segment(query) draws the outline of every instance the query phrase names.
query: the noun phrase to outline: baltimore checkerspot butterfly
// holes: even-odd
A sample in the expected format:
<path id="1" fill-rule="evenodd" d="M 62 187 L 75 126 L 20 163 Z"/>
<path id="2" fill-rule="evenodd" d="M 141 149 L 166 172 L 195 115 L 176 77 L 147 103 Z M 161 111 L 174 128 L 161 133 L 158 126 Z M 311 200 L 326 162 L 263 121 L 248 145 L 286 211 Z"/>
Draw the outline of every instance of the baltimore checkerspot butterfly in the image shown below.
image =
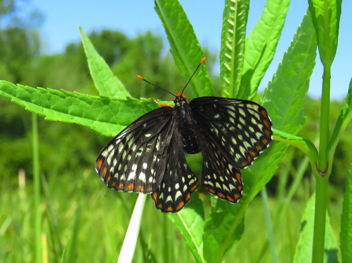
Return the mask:
<path id="1" fill-rule="evenodd" d="M 203 157 L 201 181 L 206 190 L 222 199 L 235 203 L 242 197 L 243 186 L 242 177 L 240 170 L 252 164 L 255 158 L 269 146 L 272 141 L 272 124 L 266 110 L 261 106 L 251 101 L 233 99 L 217 97 L 201 97 L 193 99 L 188 104 L 182 91 L 176 93 L 174 100 L 174 106 L 156 103 L 162 107 L 154 110 L 142 116 L 127 127 L 108 143 L 98 156 L 95 165 L 96 171 L 108 187 L 119 191 L 145 193 L 151 193 L 153 199 L 157 208 L 163 212 L 176 212 L 182 209 L 190 199 L 192 192 L 196 190 L 199 185 L 198 179 L 187 163 L 184 152 L 193 154 L 201 152 Z M 205 60 L 203 57 L 195 72 Z M 141 80 L 147 81 L 141 77 L 137 76 Z"/>

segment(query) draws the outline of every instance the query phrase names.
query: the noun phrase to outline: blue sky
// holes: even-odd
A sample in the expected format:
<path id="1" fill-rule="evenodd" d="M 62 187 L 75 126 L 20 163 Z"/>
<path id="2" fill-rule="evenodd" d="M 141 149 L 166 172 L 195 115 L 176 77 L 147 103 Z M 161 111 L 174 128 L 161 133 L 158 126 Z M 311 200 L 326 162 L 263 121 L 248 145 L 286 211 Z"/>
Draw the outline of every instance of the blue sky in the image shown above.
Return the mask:
<path id="1" fill-rule="evenodd" d="M 29 9 L 36 9 L 43 13 L 45 18 L 42 28 L 42 39 L 45 43 L 43 51 L 47 53 L 60 53 L 69 42 L 80 40 L 78 26 L 80 25 L 86 33 L 104 28 L 120 30 L 130 36 L 134 36 L 139 32 L 150 30 L 165 35 L 161 22 L 154 9 L 154 1 L 146 1 L 106 0 L 102 1 L 92 0 L 63 0 L 59 1 L 37 0 L 31 0 Z M 224 6 L 224 1 L 208 0 L 180 0 L 193 26 L 201 45 L 207 45 L 217 53 L 219 53 L 222 21 L 222 14 Z M 351 14 L 352 8 L 352 1 L 344 0 L 342 6 L 342 12 L 340 25 L 339 44 L 332 70 L 331 89 L 331 98 L 342 99 L 347 93 L 349 82 L 352 76 L 352 36 L 351 32 L 352 22 Z M 272 78 L 299 25 L 308 6 L 308 0 L 293 0 L 290 5 L 285 26 L 273 61 L 260 85 L 260 90 L 264 89 Z M 317 58 L 317 64 L 312 75 L 310 84 L 309 95 L 315 98 L 320 98 L 323 69 L 319 58 Z M 247 28 L 249 32 L 259 18 L 266 1 L 251 1 L 248 24 Z"/>

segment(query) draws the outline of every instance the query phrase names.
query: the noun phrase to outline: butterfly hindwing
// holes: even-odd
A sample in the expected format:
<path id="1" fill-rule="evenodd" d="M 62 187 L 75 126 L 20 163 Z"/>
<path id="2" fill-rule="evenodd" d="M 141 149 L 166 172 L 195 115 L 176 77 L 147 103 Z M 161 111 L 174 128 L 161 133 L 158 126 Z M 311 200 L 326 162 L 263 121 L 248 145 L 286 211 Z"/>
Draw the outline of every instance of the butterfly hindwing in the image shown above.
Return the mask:
<path id="1" fill-rule="evenodd" d="M 164 175 L 165 168 L 168 161 L 165 155 L 171 140 L 172 130 L 173 124 L 172 109 L 168 107 L 162 107 L 145 114 L 130 125 L 114 138 L 100 153 L 96 161 L 95 167 L 98 174 L 108 187 L 120 191 L 150 193 L 158 187 Z"/>
<path id="2" fill-rule="evenodd" d="M 192 171 L 188 165 L 185 156 L 180 135 L 175 127 L 171 141 L 167 156 L 168 162 L 167 162 L 164 175 L 159 187 L 151 194 L 157 208 L 163 212 L 176 212 L 182 209 L 189 200 L 193 191 L 197 189 L 198 185 L 198 178 Z"/>
<path id="3" fill-rule="evenodd" d="M 201 180 L 204 187 L 207 190 L 211 193 L 221 198 L 229 201 L 234 203 L 238 201 L 242 196 L 243 186 L 242 180 L 242 176 L 239 169 L 235 167 L 234 161 L 229 162 L 218 148 L 214 142 L 210 137 L 204 137 L 204 140 L 201 141 L 201 146 L 203 158 L 203 163 L 202 167 Z"/>
<path id="4" fill-rule="evenodd" d="M 193 99 L 189 104 L 199 125 L 200 131 L 204 136 L 212 138 L 217 143 L 217 148 L 229 161 L 233 160 L 235 168 L 244 168 L 252 164 L 255 158 L 270 145 L 272 138 L 272 124 L 265 109 L 256 103 L 249 101 L 224 98 L 214 97 L 201 97 Z"/>

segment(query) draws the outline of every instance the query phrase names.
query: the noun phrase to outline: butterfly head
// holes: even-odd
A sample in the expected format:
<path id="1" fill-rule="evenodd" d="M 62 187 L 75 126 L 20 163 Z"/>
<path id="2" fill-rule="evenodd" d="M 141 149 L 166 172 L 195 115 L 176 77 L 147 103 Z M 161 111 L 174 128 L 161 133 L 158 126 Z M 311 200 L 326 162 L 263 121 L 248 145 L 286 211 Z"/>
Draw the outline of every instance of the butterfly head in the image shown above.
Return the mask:
<path id="1" fill-rule="evenodd" d="M 186 100 L 186 96 L 183 95 L 182 92 L 176 92 L 176 95 L 173 100 L 175 104 L 175 106 L 181 106 L 185 104 L 186 102 L 187 104 Z"/>

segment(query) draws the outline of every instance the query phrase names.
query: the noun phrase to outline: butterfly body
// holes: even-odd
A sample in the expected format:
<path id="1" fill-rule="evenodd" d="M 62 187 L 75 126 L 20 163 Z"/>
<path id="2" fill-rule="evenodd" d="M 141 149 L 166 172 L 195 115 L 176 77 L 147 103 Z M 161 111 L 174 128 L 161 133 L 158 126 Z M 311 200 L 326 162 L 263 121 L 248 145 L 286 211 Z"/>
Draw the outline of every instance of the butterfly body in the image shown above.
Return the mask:
<path id="1" fill-rule="evenodd" d="M 186 99 L 181 92 L 176 94 L 174 107 L 165 105 L 142 116 L 119 134 L 103 149 L 97 159 L 95 167 L 98 174 L 108 187 L 118 191 L 130 192 L 151 193 L 157 208 L 163 212 L 176 212 L 183 208 L 199 185 L 197 177 L 190 168 L 187 163 L 184 152 L 191 153 L 202 152 L 203 158 L 201 181 L 206 190 L 222 199 L 235 203 L 242 197 L 243 186 L 242 177 L 239 168 L 244 168 L 250 165 L 258 155 L 268 147 L 272 140 L 272 125 L 266 111 L 262 106 L 250 101 L 213 97 L 204 97 L 196 98 L 187 103 Z"/>
<path id="2" fill-rule="evenodd" d="M 184 151 L 191 154 L 198 153 L 201 151 L 198 135 L 199 135 L 197 124 L 193 115 L 193 113 L 189 105 L 186 100 L 186 97 L 181 94 L 177 93 L 174 101 L 175 105 L 174 108 L 174 112 L 177 124 L 177 132 L 181 134 L 181 138 Z"/>

